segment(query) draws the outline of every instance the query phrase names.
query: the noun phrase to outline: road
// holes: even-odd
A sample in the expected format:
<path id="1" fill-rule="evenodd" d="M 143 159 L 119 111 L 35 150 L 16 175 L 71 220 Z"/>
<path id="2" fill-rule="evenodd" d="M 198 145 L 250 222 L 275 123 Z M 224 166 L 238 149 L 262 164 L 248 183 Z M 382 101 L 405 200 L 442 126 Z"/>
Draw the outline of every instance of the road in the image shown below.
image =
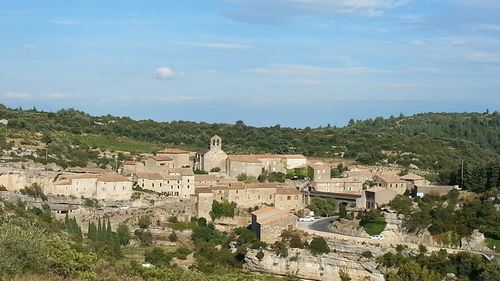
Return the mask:
<path id="1" fill-rule="evenodd" d="M 389 247 L 393 245 L 400 244 L 407 245 L 411 249 L 417 250 L 419 246 L 418 244 L 408 243 L 401 242 L 401 243 L 386 241 L 388 240 L 375 240 L 365 237 L 356 236 L 337 233 L 330 228 L 331 221 L 339 217 L 329 217 L 327 218 L 319 219 L 313 222 L 298 222 L 298 228 L 309 233 L 334 239 L 339 240 L 344 240 L 361 243 L 369 244 L 374 246 L 378 246 L 383 245 Z M 442 249 L 452 253 L 462 252 L 463 250 L 451 248 L 430 246 L 426 246 L 429 251 L 438 251 Z M 485 252 L 467 251 L 473 253 L 482 255 L 490 257 L 490 256 L 494 256 L 497 261 L 500 261 L 500 253 L 489 252 Z"/>

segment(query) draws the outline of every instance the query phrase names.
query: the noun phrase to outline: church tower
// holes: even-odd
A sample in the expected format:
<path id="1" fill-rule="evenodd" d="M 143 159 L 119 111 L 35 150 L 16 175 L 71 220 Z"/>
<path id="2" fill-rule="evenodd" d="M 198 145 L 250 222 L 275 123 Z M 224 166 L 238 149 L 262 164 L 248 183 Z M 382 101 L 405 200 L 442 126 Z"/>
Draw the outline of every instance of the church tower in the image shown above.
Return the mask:
<path id="1" fill-rule="evenodd" d="M 215 135 L 211 138 L 210 143 L 210 150 L 214 150 L 218 149 L 220 150 L 222 146 L 222 140 L 219 136 Z"/>

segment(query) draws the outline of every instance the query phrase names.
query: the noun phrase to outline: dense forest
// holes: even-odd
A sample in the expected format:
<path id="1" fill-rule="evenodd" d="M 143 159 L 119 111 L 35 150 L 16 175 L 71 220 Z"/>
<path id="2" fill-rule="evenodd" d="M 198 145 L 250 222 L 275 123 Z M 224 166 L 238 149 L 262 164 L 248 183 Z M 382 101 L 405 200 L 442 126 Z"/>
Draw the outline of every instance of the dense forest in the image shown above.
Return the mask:
<path id="1" fill-rule="evenodd" d="M 498 160 L 500 151 L 500 115 L 496 111 L 492 113 L 426 113 L 407 117 L 403 116 L 386 118 L 380 117 L 363 121 L 351 120 L 347 126 L 339 128 L 330 126 L 315 128 L 289 128 L 278 125 L 269 127 L 256 127 L 248 126 L 242 121 L 238 121 L 234 124 L 213 124 L 182 121 L 158 122 L 151 120 L 141 120 L 137 121 L 127 117 L 93 116 L 74 109 L 66 109 L 55 112 L 45 112 L 34 109 L 27 110 L 13 109 L 0 105 L 0 119 L 8 119 L 8 129 L 22 132 L 63 133 L 71 136 L 70 141 L 79 145 L 89 136 L 95 135 L 117 140 L 125 138 L 134 141 L 148 143 L 156 147 L 171 146 L 194 150 L 206 147 L 210 137 L 215 134 L 223 138 L 224 150 L 229 153 L 301 153 L 307 156 L 326 157 L 342 157 L 355 160 L 363 164 L 394 163 L 403 166 L 443 172 L 449 180 L 457 170 L 463 160 L 467 165 L 475 166 Z M 89 146 L 100 146 L 93 143 Z"/>

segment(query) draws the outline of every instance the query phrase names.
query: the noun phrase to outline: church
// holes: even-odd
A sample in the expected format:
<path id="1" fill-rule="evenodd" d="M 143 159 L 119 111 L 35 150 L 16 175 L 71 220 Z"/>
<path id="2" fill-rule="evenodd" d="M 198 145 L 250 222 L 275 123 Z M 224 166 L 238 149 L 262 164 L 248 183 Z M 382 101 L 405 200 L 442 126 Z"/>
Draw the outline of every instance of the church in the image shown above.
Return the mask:
<path id="1" fill-rule="evenodd" d="M 222 140 L 219 136 L 215 135 L 210 140 L 210 144 L 209 148 L 203 149 L 197 152 L 195 159 L 195 169 L 202 170 L 208 172 L 220 169 L 221 172 L 226 172 L 226 161 L 228 156 L 222 149 Z"/>

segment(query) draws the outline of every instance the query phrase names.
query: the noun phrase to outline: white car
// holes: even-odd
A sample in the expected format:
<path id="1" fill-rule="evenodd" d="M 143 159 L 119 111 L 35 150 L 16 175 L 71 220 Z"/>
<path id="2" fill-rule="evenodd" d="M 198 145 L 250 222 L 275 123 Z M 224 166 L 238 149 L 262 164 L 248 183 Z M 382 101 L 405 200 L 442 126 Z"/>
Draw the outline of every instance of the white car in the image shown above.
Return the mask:
<path id="1" fill-rule="evenodd" d="M 376 240 L 382 240 L 385 238 L 381 235 L 374 235 L 369 237 L 371 238 L 369 239 Z"/>
<path id="2" fill-rule="evenodd" d="M 299 222 L 312 222 L 314 221 L 314 217 L 308 216 L 304 217 L 299 218 Z"/>

